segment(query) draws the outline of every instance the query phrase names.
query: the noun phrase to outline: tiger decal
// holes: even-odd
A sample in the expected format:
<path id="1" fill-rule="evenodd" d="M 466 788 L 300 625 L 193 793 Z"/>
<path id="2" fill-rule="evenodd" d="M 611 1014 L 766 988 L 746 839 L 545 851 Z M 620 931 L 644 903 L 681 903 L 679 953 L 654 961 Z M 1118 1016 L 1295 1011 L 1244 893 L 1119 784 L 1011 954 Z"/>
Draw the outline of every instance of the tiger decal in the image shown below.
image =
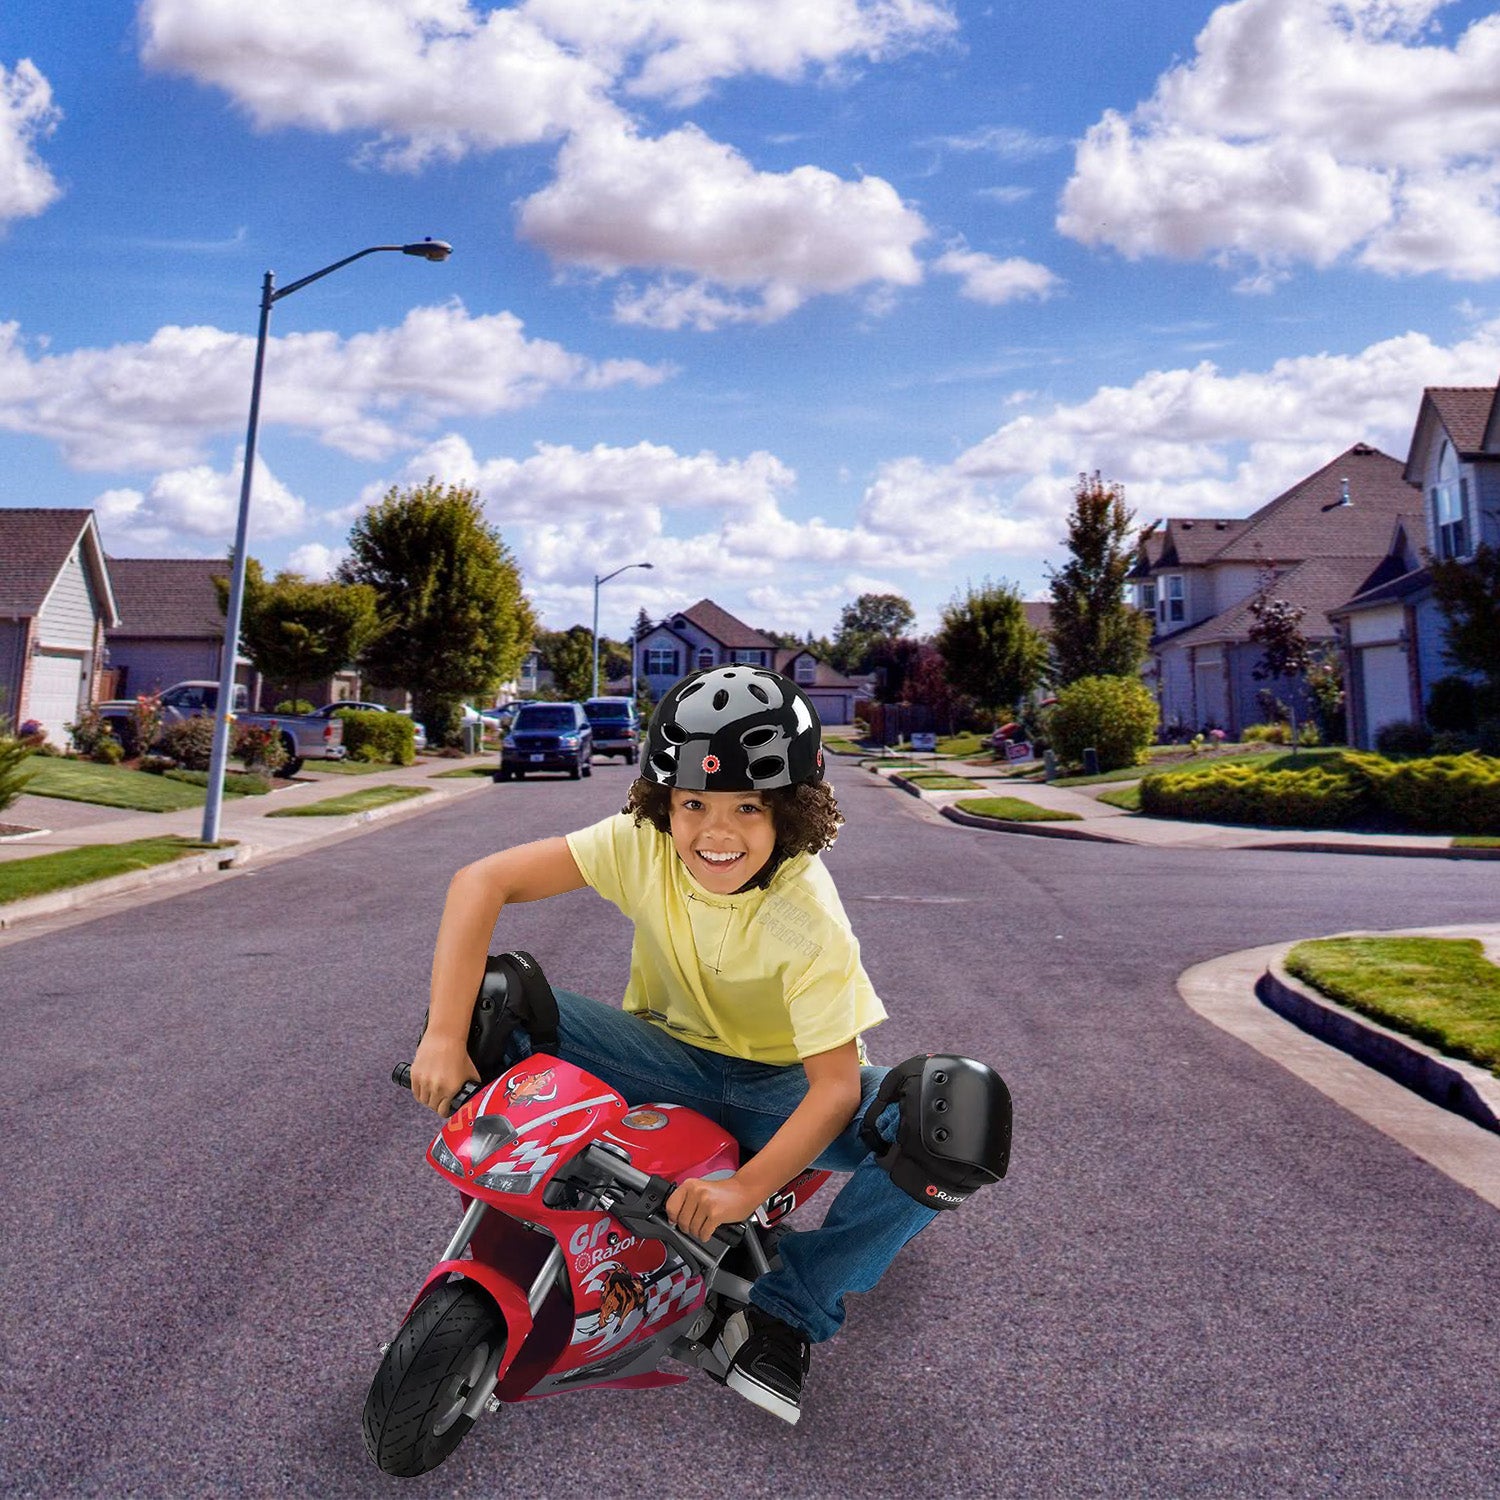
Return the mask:
<path id="1" fill-rule="evenodd" d="M 622 1323 L 632 1311 L 645 1312 L 647 1304 L 646 1288 L 641 1278 L 623 1269 L 613 1268 L 606 1273 L 599 1308 L 599 1321 L 601 1326 L 611 1322 Z"/>
<path id="2" fill-rule="evenodd" d="M 505 1087 L 506 1103 L 521 1106 L 550 1101 L 557 1096 L 557 1083 L 554 1069 L 548 1068 L 540 1072 L 515 1076 L 507 1080 Z"/>

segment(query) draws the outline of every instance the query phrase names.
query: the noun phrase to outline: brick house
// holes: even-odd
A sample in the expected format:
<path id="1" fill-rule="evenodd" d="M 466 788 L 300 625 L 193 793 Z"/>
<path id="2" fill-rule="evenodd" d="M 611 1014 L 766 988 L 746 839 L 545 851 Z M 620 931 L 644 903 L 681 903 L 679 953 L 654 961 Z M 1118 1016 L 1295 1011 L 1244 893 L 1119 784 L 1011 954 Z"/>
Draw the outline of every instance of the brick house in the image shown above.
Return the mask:
<path id="1" fill-rule="evenodd" d="M 840 674 L 805 647 L 785 649 L 706 598 L 687 608 L 670 614 L 635 642 L 638 678 L 648 683 L 653 699 L 659 699 L 668 687 L 691 671 L 738 663 L 771 668 L 793 679 L 806 691 L 825 725 L 845 725 L 853 722 L 855 700 L 868 694 L 868 683 Z"/>
<path id="2" fill-rule="evenodd" d="M 106 630 L 118 620 L 109 568 L 91 510 L 54 508 L 0 508 L 0 717 L 17 725 L 29 719 L 40 722 L 49 741 L 61 748 L 69 741 L 65 725 L 77 720 L 80 709 L 95 697 L 104 660 Z"/>
<path id="3" fill-rule="evenodd" d="M 1262 648 L 1250 640 L 1251 605 L 1264 579 L 1273 578 L 1271 593 L 1304 611 L 1299 630 L 1311 644 L 1335 647 L 1338 637 L 1331 613 L 1383 574 L 1392 546 L 1422 529 L 1421 497 L 1407 480 L 1401 462 L 1360 442 L 1244 519 L 1174 518 L 1158 523 L 1145 537 L 1130 577 L 1137 605 L 1154 618 L 1146 678 L 1159 698 L 1163 726 L 1191 731 L 1218 727 L 1233 735 L 1265 717 L 1256 695 L 1267 687 L 1303 715 L 1310 708 L 1300 681 L 1255 681 Z"/>
<path id="4" fill-rule="evenodd" d="M 1443 657 L 1444 622 L 1433 596 L 1426 558 L 1467 561 L 1482 542 L 1500 548 L 1500 387 L 1435 387 L 1424 390 L 1404 470 L 1405 480 L 1414 487 L 1420 512 L 1412 524 L 1393 534 L 1379 570 L 1330 613 L 1341 629 L 1345 655 L 1346 701 L 1350 742 L 1368 748 L 1383 725 L 1398 721 L 1423 722 L 1432 682 L 1456 671 Z"/>

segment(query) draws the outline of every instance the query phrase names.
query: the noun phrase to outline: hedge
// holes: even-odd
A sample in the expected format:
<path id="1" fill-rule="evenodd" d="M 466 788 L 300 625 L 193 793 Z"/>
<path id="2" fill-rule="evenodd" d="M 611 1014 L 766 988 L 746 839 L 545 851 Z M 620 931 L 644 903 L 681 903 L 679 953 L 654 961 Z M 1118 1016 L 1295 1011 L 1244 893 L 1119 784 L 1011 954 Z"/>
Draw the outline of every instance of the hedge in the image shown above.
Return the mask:
<path id="1" fill-rule="evenodd" d="M 1236 763 L 1196 773 L 1168 772 L 1152 773 L 1141 780 L 1141 811 L 1147 815 L 1272 827 L 1332 828 L 1382 818 L 1403 829 L 1461 835 L 1500 833 L 1500 760 L 1471 753 L 1397 762 L 1379 755 L 1351 751 L 1308 768 L 1267 771 Z"/>
<path id="2" fill-rule="evenodd" d="M 372 710 L 342 709 L 335 715 L 344 725 L 343 742 L 348 758 L 366 762 L 381 762 L 409 766 L 415 762 L 414 736 L 415 728 L 414 720 L 405 714 Z"/>

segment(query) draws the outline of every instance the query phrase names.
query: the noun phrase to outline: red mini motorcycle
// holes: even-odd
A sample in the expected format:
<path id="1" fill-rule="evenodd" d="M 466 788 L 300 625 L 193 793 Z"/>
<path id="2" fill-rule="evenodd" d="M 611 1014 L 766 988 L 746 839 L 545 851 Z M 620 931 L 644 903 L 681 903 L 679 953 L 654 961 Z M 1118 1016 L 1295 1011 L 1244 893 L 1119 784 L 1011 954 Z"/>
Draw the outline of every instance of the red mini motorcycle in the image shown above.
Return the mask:
<path id="1" fill-rule="evenodd" d="M 713 1348 L 723 1320 L 746 1305 L 752 1281 L 775 1264 L 779 1224 L 826 1181 L 829 1172 L 806 1169 L 740 1224 L 724 1225 L 705 1243 L 675 1228 L 665 1216 L 665 1202 L 679 1180 L 728 1177 L 739 1167 L 740 1148 L 727 1132 L 688 1108 L 665 1104 L 632 1107 L 602 1081 L 560 1059 L 537 1053 L 488 1082 L 466 1085 L 426 1157 L 459 1192 L 463 1216 L 385 1353 L 364 1407 L 363 1436 L 374 1462 L 387 1474 L 415 1477 L 447 1458 L 485 1410 L 587 1387 L 641 1388 L 681 1383 L 689 1374 L 658 1368 L 666 1356 L 723 1382 L 726 1367 Z M 410 1088 L 410 1065 L 401 1064 L 392 1078 Z"/>

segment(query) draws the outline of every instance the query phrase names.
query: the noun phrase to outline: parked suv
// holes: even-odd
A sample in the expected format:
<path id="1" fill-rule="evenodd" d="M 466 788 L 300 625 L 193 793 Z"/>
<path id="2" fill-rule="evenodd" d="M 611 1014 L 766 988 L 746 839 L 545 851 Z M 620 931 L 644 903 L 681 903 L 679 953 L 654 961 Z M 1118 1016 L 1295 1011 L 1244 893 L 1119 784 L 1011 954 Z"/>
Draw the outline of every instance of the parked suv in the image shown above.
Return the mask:
<path id="1" fill-rule="evenodd" d="M 502 742 L 499 776 L 501 781 L 524 777 L 528 771 L 567 770 L 573 779 L 591 775 L 593 733 L 582 705 L 576 702 L 529 702 L 521 705 Z"/>
<path id="2" fill-rule="evenodd" d="M 593 729 L 593 752 L 622 756 L 627 764 L 636 764 L 640 730 L 640 721 L 635 703 L 631 699 L 620 697 L 600 697 L 588 700 L 584 705 L 584 711 Z"/>

